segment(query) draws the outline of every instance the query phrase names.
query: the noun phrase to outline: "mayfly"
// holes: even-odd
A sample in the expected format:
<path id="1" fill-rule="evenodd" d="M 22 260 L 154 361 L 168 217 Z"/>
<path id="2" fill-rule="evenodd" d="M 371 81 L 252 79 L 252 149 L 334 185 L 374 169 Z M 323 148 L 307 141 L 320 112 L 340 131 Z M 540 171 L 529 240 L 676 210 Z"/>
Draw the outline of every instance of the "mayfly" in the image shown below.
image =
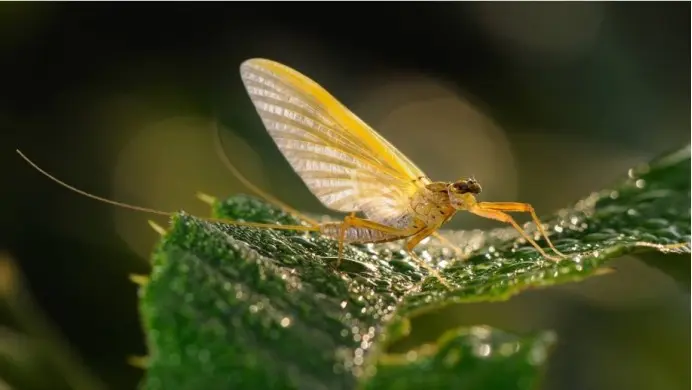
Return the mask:
<path id="1" fill-rule="evenodd" d="M 243 83 L 265 127 L 286 159 L 312 193 L 329 209 L 347 214 L 342 221 L 319 223 L 309 218 L 301 217 L 307 224 L 291 226 L 223 220 L 227 223 L 253 227 L 317 232 L 338 242 L 338 263 L 343 257 L 344 243 L 380 243 L 406 239 L 404 247 L 411 257 L 445 285 L 450 287 L 437 271 L 416 256 L 414 249 L 421 241 L 432 235 L 444 239 L 436 231 L 459 211 L 468 211 L 476 215 L 510 224 L 545 258 L 556 261 L 565 256 L 555 248 L 530 204 L 513 202 L 479 202 L 475 197 L 482 192 L 480 184 L 474 178 L 465 178 L 453 181 L 433 181 L 403 154 L 315 82 L 297 71 L 279 63 L 265 59 L 251 59 L 241 63 L 240 70 Z M 528 212 L 550 248 L 560 257 L 550 256 L 515 221 L 509 212 Z M 170 216 L 174 213 L 134 206 L 92 195 L 62 182 L 41 169 L 18 150 L 19 154 L 36 169 L 58 183 L 83 195 L 118 206 L 141 211 Z M 232 171 L 243 183 L 265 199 L 298 216 L 298 212 L 256 187 L 226 161 Z"/>

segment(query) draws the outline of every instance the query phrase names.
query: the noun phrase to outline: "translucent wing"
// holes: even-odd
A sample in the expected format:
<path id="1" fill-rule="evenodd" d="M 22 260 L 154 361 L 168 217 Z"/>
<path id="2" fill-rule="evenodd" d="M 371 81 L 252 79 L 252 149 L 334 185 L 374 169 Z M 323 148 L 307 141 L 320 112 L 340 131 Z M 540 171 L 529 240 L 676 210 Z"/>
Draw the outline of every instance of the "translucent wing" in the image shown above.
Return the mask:
<path id="1" fill-rule="evenodd" d="M 430 182 L 426 175 L 400 152 L 316 83 L 293 69 L 272 61 L 263 59 L 250 59 L 241 64 L 241 78 L 266 128 L 283 154 L 311 191 L 326 206 L 337 211 L 348 212 L 361 211 L 371 220 L 393 225 L 408 213 L 410 196 L 422 186 Z"/>

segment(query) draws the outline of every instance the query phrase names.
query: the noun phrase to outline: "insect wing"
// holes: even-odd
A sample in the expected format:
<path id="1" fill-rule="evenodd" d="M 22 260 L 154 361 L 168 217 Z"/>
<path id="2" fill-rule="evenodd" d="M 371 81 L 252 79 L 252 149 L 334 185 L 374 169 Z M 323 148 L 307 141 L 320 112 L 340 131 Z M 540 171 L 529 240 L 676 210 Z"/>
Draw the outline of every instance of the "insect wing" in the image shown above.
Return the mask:
<path id="1" fill-rule="evenodd" d="M 241 64 L 241 78 L 266 128 L 283 154 L 314 195 L 327 207 L 342 212 L 362 211 L 370 219 L 384 223 L 392 221 L 407 213 L 410 196 L 418 190 L 419 186 L 429 182 L 426 175 L 400 152 L 316 83 L 293 69 L 272 61 L 263 59 L 250 59 Z"/>

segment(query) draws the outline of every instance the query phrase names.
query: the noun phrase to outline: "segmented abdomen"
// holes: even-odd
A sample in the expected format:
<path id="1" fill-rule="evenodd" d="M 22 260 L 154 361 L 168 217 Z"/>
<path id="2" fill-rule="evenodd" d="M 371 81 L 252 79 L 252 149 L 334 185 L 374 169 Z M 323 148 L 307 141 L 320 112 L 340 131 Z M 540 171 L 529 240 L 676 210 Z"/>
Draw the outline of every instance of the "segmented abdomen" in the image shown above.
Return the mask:
<path id="1" fill-rule="evenodd" d="M 404 236 L 387 233 L 369 228 L 357 226 L 350 226 L 345 233 L 344 240 L 345 243 L 372 243 L 392 241 L 402 238 L 404 238 Z M 341 238 L 341 222 L 333 222 L 320 225 L 320 232 L 324 235 L 337 240 Z"/>

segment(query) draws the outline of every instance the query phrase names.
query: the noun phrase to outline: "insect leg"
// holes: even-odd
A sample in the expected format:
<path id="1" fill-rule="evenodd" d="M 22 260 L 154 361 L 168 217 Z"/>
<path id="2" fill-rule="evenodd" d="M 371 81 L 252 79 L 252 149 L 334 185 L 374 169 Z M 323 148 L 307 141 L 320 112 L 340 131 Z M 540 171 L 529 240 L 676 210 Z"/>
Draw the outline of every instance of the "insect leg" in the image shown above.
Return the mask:
<path id="1" fill-rule="evenodd" d="M 445 279 L 440 275 L 438 271 L 432 268 L 431 266 L 421 259 L 417 257 L 413 250 L 421 241 L 430 235 L 434 233 L 434 230 L 428 229 L 424 229 L 418 233 L 414 236 L 406 243 L 405 248 L 413 260 L 417 262 L 421 266 L 426 269 L 429 273 L 440 281 L 440 283 L 450 290 L 452 289 Z"/>
<path id="2" fill-rule="evenodd" d="M 383 232 L 403 238 L 410 237 L 412 238 L 406 243 L 405 248 L 413 260 L 435 277 L 447 288 L 452 289 L 446 281 L 438 272 L 425 262 L 416 256 L 413 250 L 420 242 L 435 231 L 431 229 L 425 229 L 421 230 L 417 227 L 413 227 L 406 229 L 399 229 L 356 217 L 352 214 L 345 217 L 342 226 L 341 234 L 343 239 L 345 232 L 344 226 L 362 227 Z"/>
<path id="3" fill-rule="evenodd" d="M 351 227 L 356 227 L 368 229 L 388 234 L 402 238 L 409 237 L 417 233 L 421 229 L 414 227 L 403 229 L 396 228 L 360 218 L 355 216 L 355 212 L 349 215 L 344 217 L 344 221 L 340 224 L 339 249 L 339 260 L 337 264 L 340 262 L 346 237 L 347 230 Z"/>
<path id="4" fill-rule="evenodd" d="M 483 209 L 497 210 L 511 212 L 529 212 L 539 231 L 546 240 L 552 250 L 561 257 L 565 258 L 568 257 L 556 249 L 545 231 L 541 222 L 537 216 L 533 207 L 529 203 L 506 202 L 481 202 L 476 205 Z"/>
<path id="5" fill-rule="evenodd" d="M 342 259 L 343 253 L 344 244 L 346 233 L 348 229 L 351 225 L 351 220 L 355 219 L 355 211 L 348 216 L 345 217 L 344 220 L 340 226 L 340 231 L 338 243 L 338 254 L 336 264 L 337 270 L 339 266 Z"/>
<path id="6" fill-rule="evenodd" d="M 222 139 L 219 131 L 219 127 L 215 125 L 214 134 L 214 143 L 217 154 L 226 168 L 230 171 L 235 178 L 257 195 L 269 203 L 274 205 L 282 209 L 293 216 L 304 221 L 313 226 L 317 226 L 320 224 L 317 221 L 304 215 L 295 209 L 286 204 L 265 191 L 261 189 L 245 177 L 231 162 L 225 152 Z"/>
<path id="7" fill-rule="evenodd" d="M 480 207 L 477 205 L 468 210 L 472 213 L 482 217 L 492 219 L 511 224 L 531 245 L 535 247 L 540 254 L 546 258 L 555 261 L 559 261 L 560 259 L 549 255 L 521 228 L 511 216 L 503 211 Z"/>
<path id="8" fill-rule="evenodd" d="M 441 235 L 439 232 L 436 231 L 432 233 L 432 235 L 445 245 L 446 245 L 453 249 L 458 257 L 460 257 L 460 258 L 464 256 L 463 251 L 460 247 L 453 243 L 448 239 Z"/>
<path id="9" fill-rule="evenodd" d="M 352 213 L 344 218 L 345 223 L 347 220 L 349 225 L 357 227 L 362 227 L 378 231 L 396 236 L 400 236 L 402 238 L 409 237 L 421 231 L 421 229 L 417 227 L 414 227 L 402 229 L 393 227 L 357 217 Z"/>

